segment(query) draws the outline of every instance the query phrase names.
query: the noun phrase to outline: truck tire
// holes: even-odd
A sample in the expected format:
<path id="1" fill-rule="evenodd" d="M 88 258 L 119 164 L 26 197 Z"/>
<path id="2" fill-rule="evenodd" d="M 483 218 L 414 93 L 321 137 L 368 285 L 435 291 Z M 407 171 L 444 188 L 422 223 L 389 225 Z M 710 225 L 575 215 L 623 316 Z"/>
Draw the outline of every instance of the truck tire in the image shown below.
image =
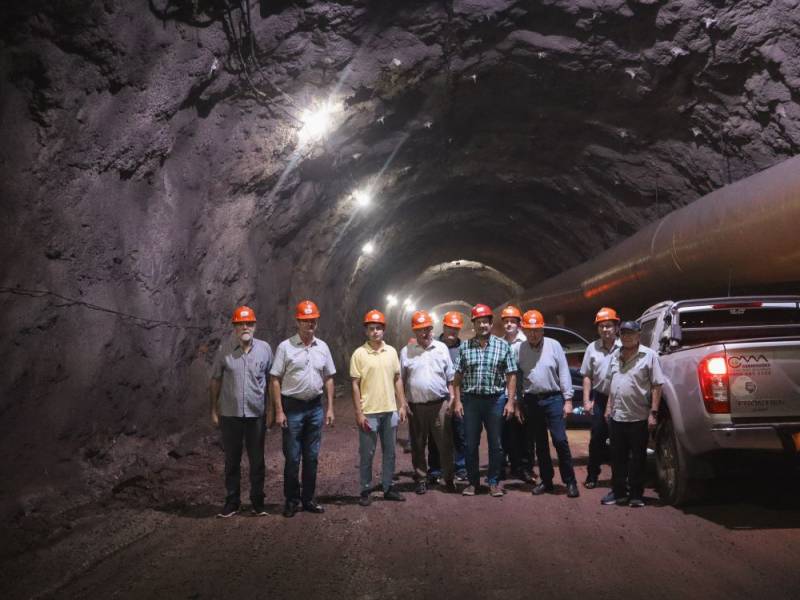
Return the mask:
<path id="1" fill-rule="evenodd" d="M 668 505 L 681 506 L 686 504 L 695 498 L 695 492 L 690 475 L 690 466 L 691 458 L 678 440 L 671 418 L 667 418 L 659 424 L 656 431 L 655 442 L 657 482 L 657 488 L 661 501 Z"/>

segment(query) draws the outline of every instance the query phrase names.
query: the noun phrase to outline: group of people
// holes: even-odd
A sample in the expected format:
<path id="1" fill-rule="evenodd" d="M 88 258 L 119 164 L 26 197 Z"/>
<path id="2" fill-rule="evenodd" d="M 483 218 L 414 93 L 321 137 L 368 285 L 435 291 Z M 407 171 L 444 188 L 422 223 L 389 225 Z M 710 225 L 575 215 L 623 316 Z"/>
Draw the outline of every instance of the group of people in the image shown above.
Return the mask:
<path id="1" fill-rule="evenodd" d="M 386 318 L 379 310 L 370 310 L 363 318 L 365 342 L 352 353 L 349 368 L 354 412 L 359 436 L 360 505 L 369 506 L 372 501 L 374 456 L 379 443 L 382 456 L 382 488 L 384 500 L 405 501 L 404 496 L 394 487 L 396 435 L 399 424 L 408 421 L 416 494 L 425 494 L 431 485 L 441 484 L 446 492 L 457 492 L 456 481 L 466 482 L 460 494 L 471 497 L 482 491 L 479 469 L 479 447 L 483 430 L 487 435 L 489 462 L 486 480 L 490 497 L 503 497 L 502 480 L 509 462 L 512 475 L 532 484 L 534 496 L 555 491 L 550 441 L 557 452 L 560 475 L 569 499 L 580 496 L 566 431 L 566 416 L 572 412 L 573 386 L 565 352 L 559 342 L 545 335 L 543 314 L 536 310 L 522 311 L 510 305 L 502 309 L 503 337 L 492 336 L 493 312 L 488 305 L 476 304 L 470 314 L 475 334 L 470 340 L 459 339 L 465 316 L 455 311 L 444 314 L 442 336 L 434 340 L 432 316 L 424 310 L 414 311 L 410 322 L 414 337 L 399 353 L 384 341 Z M 276 423 L 281 426 L 284 458 L 284 516 L 292 517 L 300 510 L 313 513 L 325 512 L 315 497 L 317 468 L 323 424 L 334 424 L 334 364 L 328 346 L 314 335 L 320 314 L 316 304 L 306 299 L 296 306 L 297 334 L 279 344 L 273 358 L 269 344 L 254 338 L 256 320 L 253 309 L 241 305 L 233 314 L 234 346 L 221 349 L 214 363 L 210 386 L 211 420 L 221 428 L 225 458 L 226 500 L 219 517 L 231 517 L 240 510 L 240 466 L 243 449 L 247 450 L 250 467 L 250 499 L 253 513 L 264 516 L 264 445 L 268 396 L 273 400 Z M 599 338 L 587 347 L 581 368 L 583 408 L 593 416 L 585 488 L 596 488 L 602 463 L 607 461 L 606 438 L 611 438 L 612 490 L 601 499 L 603 504 L 642 506 L 648 432 L 656 425 L 663 377 L 656 353 L 639 343 L 640 325 L 635 321 L 621 321 L 613 309 L 603 307 L 595 317 Z M 539 479 L 534 476 L 533 464 L 538 461 Z"/>

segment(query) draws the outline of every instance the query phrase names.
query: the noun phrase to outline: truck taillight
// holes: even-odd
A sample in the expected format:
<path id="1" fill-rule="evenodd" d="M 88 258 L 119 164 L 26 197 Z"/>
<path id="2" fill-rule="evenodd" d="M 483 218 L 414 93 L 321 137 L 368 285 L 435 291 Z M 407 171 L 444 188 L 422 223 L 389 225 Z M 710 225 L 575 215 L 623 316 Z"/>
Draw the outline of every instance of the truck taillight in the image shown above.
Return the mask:
<path id="1" fill-rule="evenodd" d="M 698 371 L 701 391 L 707 412 L 713 414 L 726 414 L 730 412 L 728 368 L 725 355 L 716 354 L 707 356 L 699 362 Z"/>

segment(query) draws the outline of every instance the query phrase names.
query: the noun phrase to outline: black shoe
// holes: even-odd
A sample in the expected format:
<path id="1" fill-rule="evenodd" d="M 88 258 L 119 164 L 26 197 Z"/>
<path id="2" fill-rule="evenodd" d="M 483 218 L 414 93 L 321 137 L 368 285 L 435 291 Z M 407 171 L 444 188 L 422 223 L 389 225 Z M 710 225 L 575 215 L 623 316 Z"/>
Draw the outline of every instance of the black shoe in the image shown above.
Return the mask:
<path id="1" fill-rule="evenodd" d="M 291 503 L 286 503 L 284 508 L 283 515 L 284 517 L 289 518 L 293 517 L 297 513 L 299 509 L 297 504 L 290 502 Z"/>
<path id="2" fill-rule="evenodd" d="M 524 469 L 519 472 L 519 479 L 525 483 L 531 484 L 536 482 L 536 479 L 532 472 Z"/>
<path id="3" fill-rule="evenodd" d="M 362 492 L 359 498 L 358 502 L 360 506 L 365 507 L 370 506 L 372 501 L 371 497 L 369 492 Z"/>
<path id="4" fill-rule="evenodd" d="M 427 484 L 425 480 L 421 480 L 417 482 L 415 489 L 415 493 L 419 495 L 424 495 L 427 491 Z"/>
<path id="5" fill-rule="evenodd" d="M 572 481 L 574 482 L 567 484 L 567 498 L 575 498 L 579 496 L 579 490 L 576 482 Z"/>
<path id="6" fill-rule="evenodd" d="M 633 508 L 640 508 L 645 506 L 645 501 L 641 498 L 631 498 L 629 502 L 629 506 Z"/>
<path id="7" fill-rule="evenodd" d="M 230 503 L 226 503 L 221 511 L 217 515 L 217 517 L 222 518 L 228 518 L 233 516 L 239 512 L 240 507 L 238 504 Z"/>
<path id="8" fill-rule="evenodd" d="M 586 489 L 593 489 L 597 487 L 597 483 L 598 483 L 596 479 L 588 478 L 587 478 L 583 484 Z"/>
<path id="9" fill-rule="evenodd" d="M 325 512 L 325 510 L 323 506 L 312 500 L 307 502 L 303 503 L 303 510 L 310 513 L 321 514 Z"/>
<path id="10" fill-rule="evenodd" d="M 403 497 L 400 493 L 391 488 L 384 493 L 384 500 L 403 502 L 407 500 Z"/>
<path id="11" fill-rule="evenodd" d="M 456 493 L 457 489 L 455 483 L 452 481 L 446 481 L 444 484 L 444 488 L 443 488 L 446 493 Z"/>
<path id="12" fill-rule="evenodd" d="M 254 503 L 252 506 L 252 513 L 257 516 L 267 516 L 268 514 L 263 503 Z"/>
<path id="13" fill-rule="evenodd" d="M 468 476 L 466 470 L 458 470 L 455 475 L 455 479 L 456 481 L 463 482 L 468 481 Z"/>
<path id="14" fill-rule="evenodd" d="M 427 482 L 429 486 L 434 486 L 438 484 L 439 480 L 439 475 L 430 475 L 430 473 L 427 477 Z"/>
<path id="15" fill-rule="evenodd" d="M 604 496 L 601 500 L 601 505 L 623 505 L 628 504 L 629 500 L 628 496 L 616 497 L 612 490 Z"/>
<path id="16" fill-rule="evenodd" d="M 554 487 L 552 483 L 548 483 L 542 482 L 533 488 L 531 493 L 534 495 L 541 495 L 545 493 L 551 493 L 554 491 Z"/>

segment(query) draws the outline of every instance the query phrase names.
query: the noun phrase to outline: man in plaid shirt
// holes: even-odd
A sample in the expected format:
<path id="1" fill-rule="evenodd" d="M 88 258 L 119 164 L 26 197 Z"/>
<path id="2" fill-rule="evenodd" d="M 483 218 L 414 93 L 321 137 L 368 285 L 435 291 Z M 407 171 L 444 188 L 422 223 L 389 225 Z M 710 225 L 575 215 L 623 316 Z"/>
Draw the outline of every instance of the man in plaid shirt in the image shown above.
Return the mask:
<path id="1" fill-rule="evenodd" d="M 462 345 L 455 371 L 454 387 L 456 391 L 453 412 L 464 418 L 466 463 L 469 485 L 461 492 L 466 496 L 474 496 L 479 486 L 479 447 L 482 427 L 486 429 L 489 452 L 489 469 L 487 477 L 490 496 L 501 497 L 503 492 L 498 483 L 503 462 L 501 439 L 503 419 L 518 416 L 516 396 L 516 372 L 518 368 L 512 348 L 505 340 L 490 335 L 493 315 L 491 309 L 483 304 L 478 304 L 470 311 L 476 333 L 475 337 Z"/>

